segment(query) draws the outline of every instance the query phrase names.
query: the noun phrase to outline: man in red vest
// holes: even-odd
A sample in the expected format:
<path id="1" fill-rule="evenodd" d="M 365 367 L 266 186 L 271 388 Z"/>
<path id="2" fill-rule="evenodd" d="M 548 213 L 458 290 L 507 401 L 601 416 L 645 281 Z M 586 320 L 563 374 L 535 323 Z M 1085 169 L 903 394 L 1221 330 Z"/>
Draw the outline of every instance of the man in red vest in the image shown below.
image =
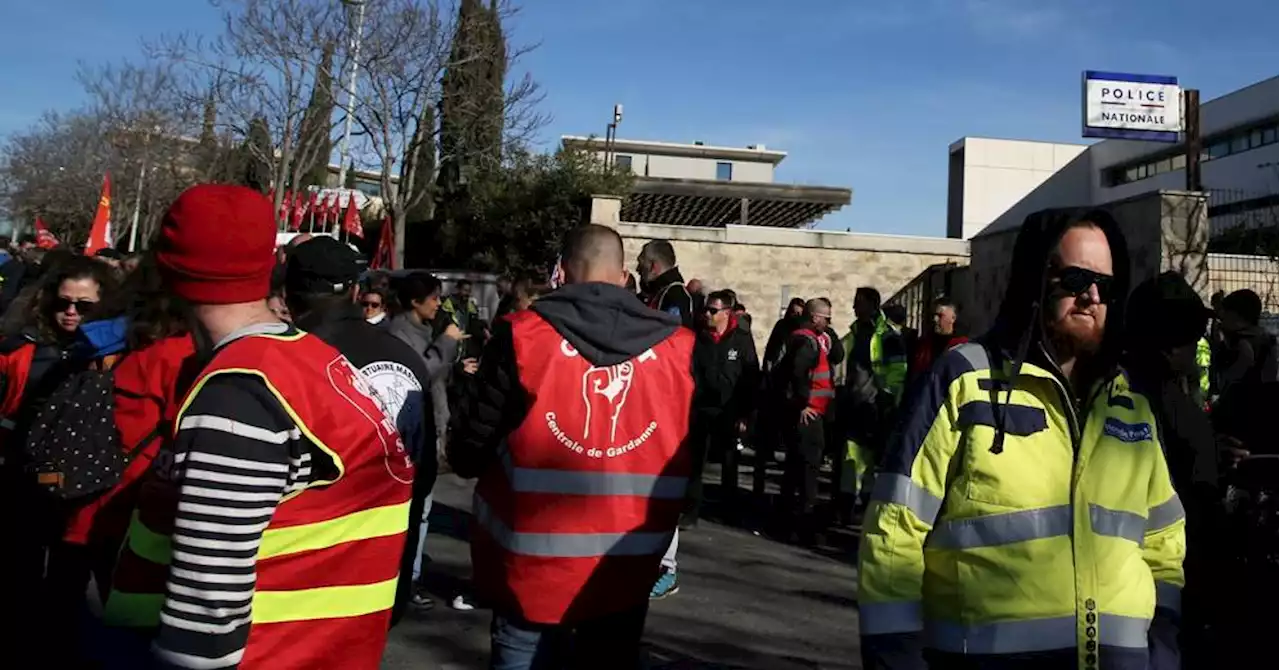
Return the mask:
<path id="1" fill-rule="evenodd" d="M 687 439 L 695 381 L 692 354 L 695 336 L 674 315 L 648 309 L 626 291 L 622 241 L 614 229 L 589 224 L 569 233 L 560 261 L 566 285 L 499 323 L 486 349 L 477 380 L 455 414 L 447 454 L 454 471 L 462 477 L 478 477 L 473 510 L 476 522 L 471 546 L 475 585 L 494 607 L 491 666 L 510 670 L 530 668 L 536 655 L 540 667 L 636 668 L 650 592 L 684 504 L 691 462 Z"/>
<path id="2" fill-rule="evenodd" d="M 143 485 L 103 614 L 107 624 L 153 637 L 152 652 L 163 667 L 376 670 L 379 666 L 397 587 L 397 576 L 409 518 L 413 466 L 383 402 L 346 357 L 327 344 L 276 319 L 266 305 L 274 259 L 275 220 L 272 203 L 255 191 L 240 186 L 198 185 L 181 194 L 165 215 L 155 255 L 170 290 L 193 306 L 191 312 L 214 344 L 212 357 L 179 405 L 172 440 L 163 444 Z"/>
<path id="3" fill-rule="evenodd" d="M 832 313 L 830 301 L 825 298 L 815 298 L 806 302 L 802 322 L 790 337 L 777 371 L 783 396 L 782 430 L 787 457 L 779 504 L 784 517 L 789 517 L 788 532 L 797 536 L 802 543 L 811 544 L 816 541 L 817 525 L 814 512 L 818 491 L 818 476 L 824 451 L 827 410 L 835 394 L 829 355 L 833 346 L 841 346 L 828 333 Z"/>

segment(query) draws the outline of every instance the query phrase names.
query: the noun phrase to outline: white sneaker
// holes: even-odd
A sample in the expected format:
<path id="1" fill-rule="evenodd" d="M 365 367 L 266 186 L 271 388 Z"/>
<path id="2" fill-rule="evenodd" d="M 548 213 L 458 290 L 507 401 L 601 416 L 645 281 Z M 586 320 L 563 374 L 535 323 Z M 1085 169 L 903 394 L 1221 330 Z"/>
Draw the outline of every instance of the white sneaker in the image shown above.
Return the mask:
<path id="1" fill-rule="evenodd" d="M 475 609 L 475 605 L 467 600 L 464 595 L 458 595 L 452 600 L 451 605 L 452 609 L 459 611 L 472 611 Z"/>

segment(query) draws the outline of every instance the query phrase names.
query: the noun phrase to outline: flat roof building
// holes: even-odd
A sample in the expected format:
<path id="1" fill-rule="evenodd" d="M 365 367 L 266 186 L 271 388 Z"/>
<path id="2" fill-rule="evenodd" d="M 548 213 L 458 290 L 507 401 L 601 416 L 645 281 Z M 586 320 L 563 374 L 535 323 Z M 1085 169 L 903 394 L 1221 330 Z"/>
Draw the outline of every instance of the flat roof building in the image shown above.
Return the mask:
<path id="1" fill-rule="evenodd" d="M 701 141 L 688 144 L 618 139 L 608 141 L 597 137 L 564 136 L 561 141 L 565 148 L 587 151 L 635 174 L 633 187 L 622 203 L 621 219 L 628 221 L 674 225 L 716 227 L 733 224 L 793 228 L 807 227 L 820 218 L 850 203 L 852 192 L 849 188 L 782 184 L 774 183 L 774 170 L 788 154 L 759 145 L 751 145 L 743 148 L 705 145 Z"/>
<path id="2" fill-rule="evenodd" d="M 966 137 L 952 144 L 949 150 L 947 220 L 947 237 L 969 239 L 983 231 L 991 232 L 1019 225 L 1028 213 L 1051 207 L 1102 204 L 1153 191 L 1186 189 L 1184 145 L 1127 140 L 1107 140 L 1087 145 Z M 1201 104 L 1201 185 L 1209 196 L 1210 235 L 1216 235 L 1237 226 L 1276 226 L 1278 168 L 1280 152 L 1277 136 L 1280 79 L 1273 77 Z"/>

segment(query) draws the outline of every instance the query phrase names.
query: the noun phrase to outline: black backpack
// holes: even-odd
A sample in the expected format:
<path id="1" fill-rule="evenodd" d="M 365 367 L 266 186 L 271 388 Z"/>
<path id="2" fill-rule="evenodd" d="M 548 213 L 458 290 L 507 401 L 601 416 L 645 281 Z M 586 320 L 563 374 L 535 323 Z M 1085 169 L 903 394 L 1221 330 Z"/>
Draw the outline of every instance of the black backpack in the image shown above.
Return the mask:
<path id="1" fill-rule="evenodd" d="M 137 449 L 127 452 L 121 448 L 121 442 L 115 421 L 114 382 L 110 369 L 90 369 L 74 373 L 60 384 L 36 412 L 24 445 L 26 467 L 38 487 L 53 497 L 67 501 L 79 500 L 102 493 L 116 484 Z"/>

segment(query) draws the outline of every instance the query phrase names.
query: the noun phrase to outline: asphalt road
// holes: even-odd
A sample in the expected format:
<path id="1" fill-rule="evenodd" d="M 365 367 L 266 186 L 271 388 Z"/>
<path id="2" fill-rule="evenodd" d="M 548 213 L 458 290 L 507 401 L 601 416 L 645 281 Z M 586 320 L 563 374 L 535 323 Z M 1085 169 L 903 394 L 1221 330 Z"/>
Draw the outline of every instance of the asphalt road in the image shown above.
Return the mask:
<path id="1" fill-rule="evenodd" d="M 644 639 L 652 668 L 664 670 L 725 669 L 780 670 L 823 668 L 860 669 L 855 595 L 856 583 L 852 535 L 831 535 L 826 546 L 811 550 L 781 543 L 747 530 L 705 520 L 693 530 L 682 532 L 680 546 L 680 592 L 651 606 Z M 426 612 L 410 613 L 391 634 L 383 664 L 384 670 L 465 670 L 486 668 L 490 611 L 482 609 L 462 613 L 449 608 L 449 600 L 467 588 L 470 571 L 467 541 L 471 486 L 455 477 L 443 476 L 437 486 L 426 550 L 432 560 L 426 569 L 436 607 Z M 708 482 L 718 478 L 715 466 L 709 466 Z"/>

